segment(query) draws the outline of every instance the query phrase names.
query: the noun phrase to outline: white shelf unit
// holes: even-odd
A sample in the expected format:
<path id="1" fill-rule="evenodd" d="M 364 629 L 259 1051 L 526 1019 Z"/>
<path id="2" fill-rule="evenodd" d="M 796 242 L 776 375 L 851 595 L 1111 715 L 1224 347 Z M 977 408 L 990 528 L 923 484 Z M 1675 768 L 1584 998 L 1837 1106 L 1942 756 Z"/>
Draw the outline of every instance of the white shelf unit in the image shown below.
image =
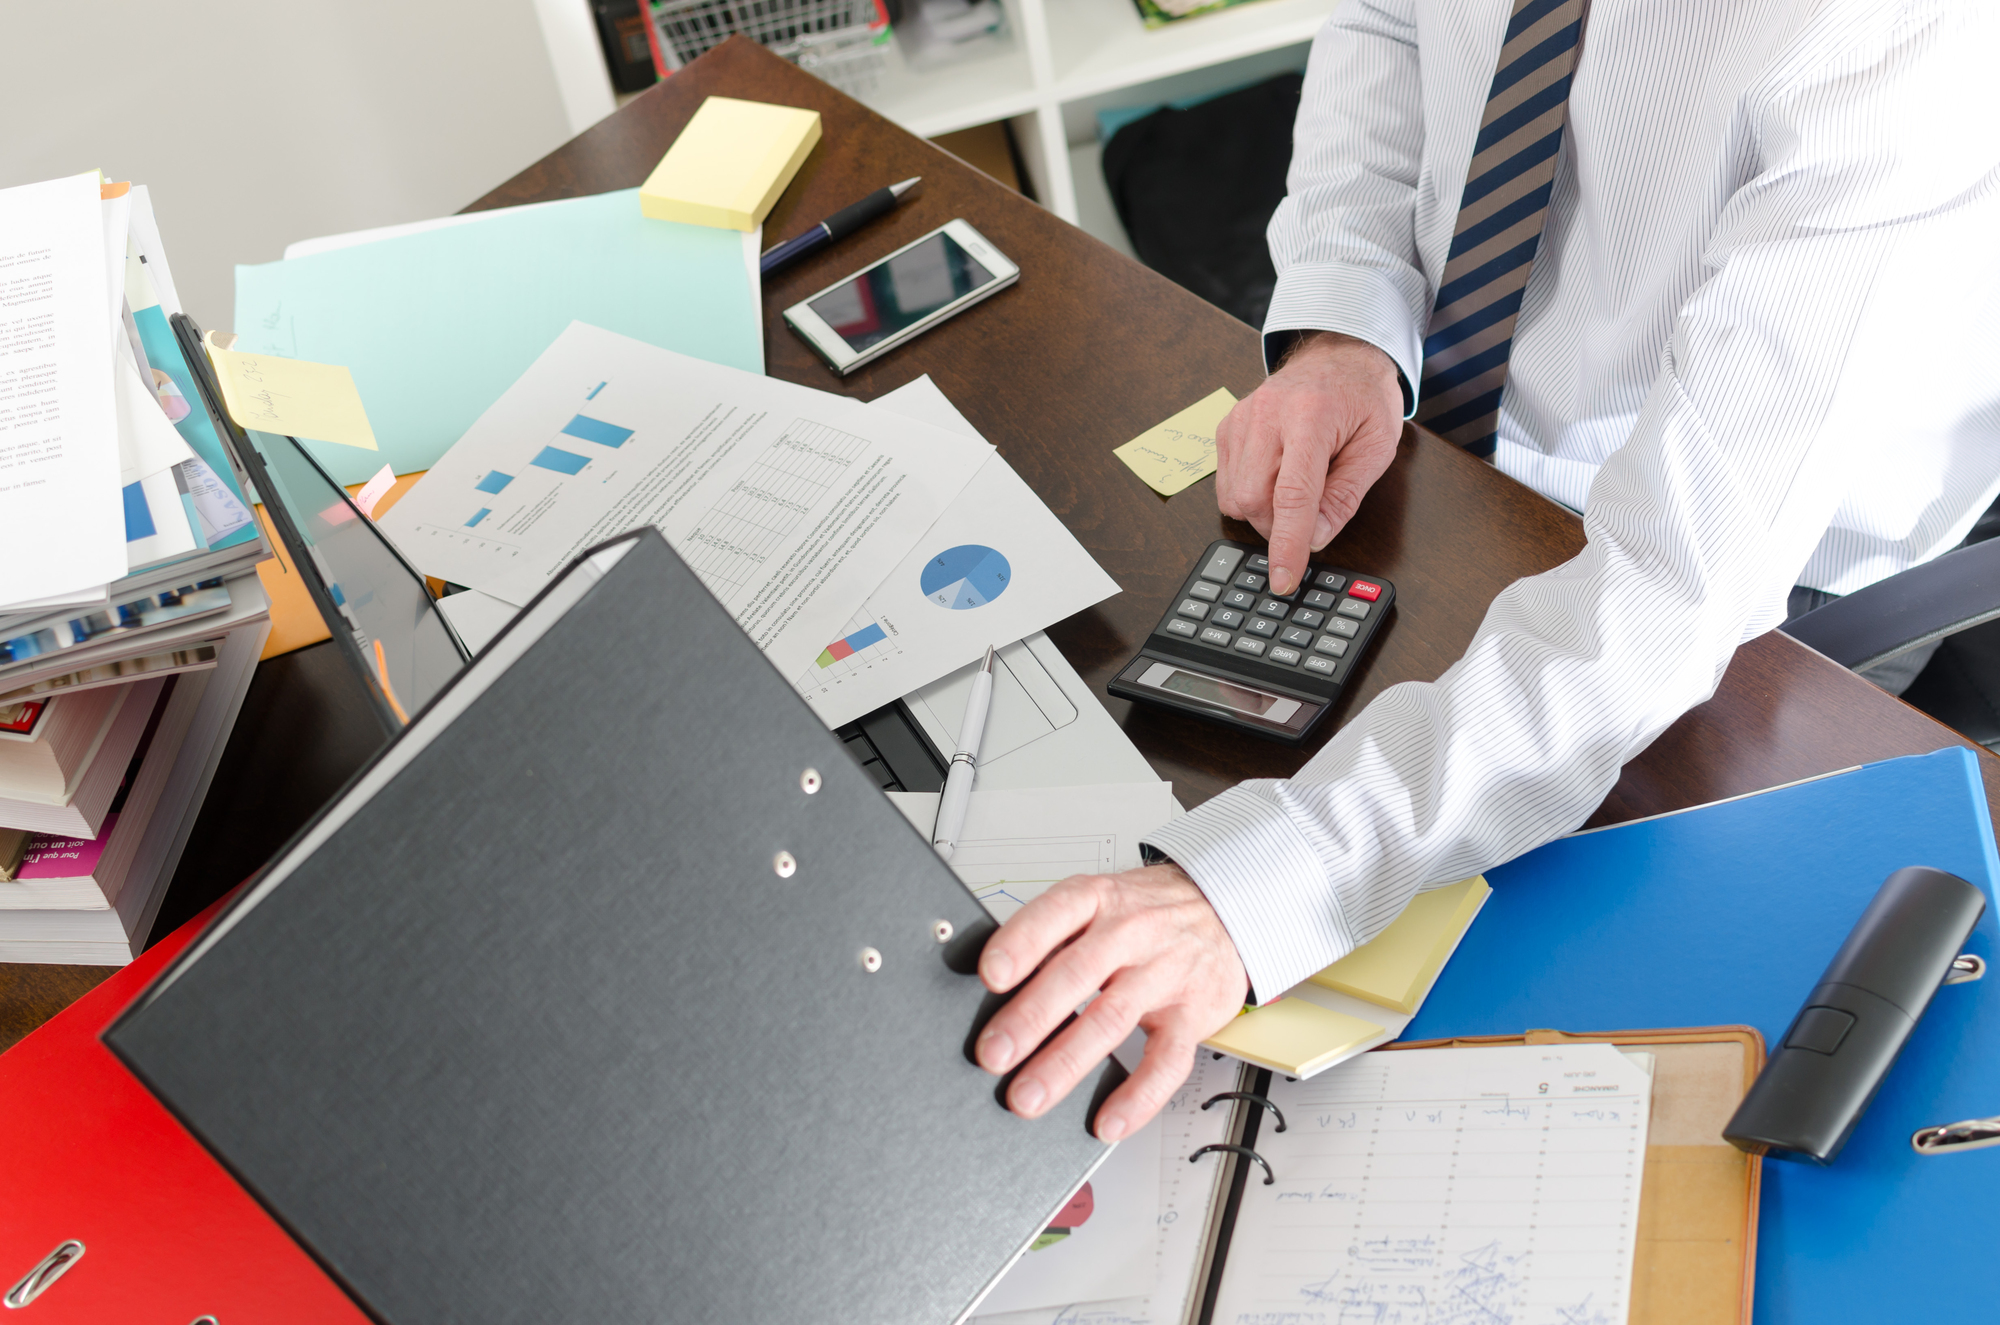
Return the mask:
<path id="1" fill-rule="evenodd" d="M 891 52 L 876 88 L 861 99 L 917 135 L 928 137 L 1003 119 L 1011 121 L 1026 166 L 1042 204 L 1072 223 L 1081 223 L 1077 169 L 1095 169 L 1096 113 L 1101 108 L 1154 104 L 1196 96 L 1304 66 L 1307 45 L 1338 0 L 1260 0 L 1148 30 L 1131 0 L 1005 0 L 1007 27 L 952 63 L 911 65 L 900 48 Z M 1085 179 L 1084 190 L 1102 193 L 1102 185 Z"/>

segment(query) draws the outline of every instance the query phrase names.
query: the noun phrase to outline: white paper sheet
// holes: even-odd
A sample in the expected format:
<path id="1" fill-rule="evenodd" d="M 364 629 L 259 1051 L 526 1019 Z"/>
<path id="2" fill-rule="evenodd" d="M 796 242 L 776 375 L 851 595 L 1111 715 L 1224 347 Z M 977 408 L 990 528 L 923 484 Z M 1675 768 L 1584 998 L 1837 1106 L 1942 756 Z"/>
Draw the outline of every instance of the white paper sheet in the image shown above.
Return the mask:
<path id="1" fill-rule="evenodd" d="M 92 173 L 0 191 L 0 606 L 102 586 L 126 574 L 124 525 L 111 358 L 112 329 L 97 175 Z"/>
<path id="2" fill-rule="evenodd" d="M 994 917 L 1003 922 L 1022 906 L 1063 878 L 1082 873 L 1113 873 L 1140 865 L 1139 837 L 1167 823 L 1177 812 L 1168 781 L 1074 787 L 981 791 L 976 784 L 968 805 L 965 827 L 950 865 Z M 936 819 L 939 794 L 890 792 L 889 799 L 927 839 Z"/>
<path id="3" fill-rule="evenodd" d="M 386 516 L 381 526 L 426 573 L 523 605 L 585 548 L 637 526 L 656 525 L 784 675 L 801 672 L 993 453 L 990 447 L 848 399 L 683 356 L 584 324 L 574 322 Z"/>
<path id="4" fill-rule="evenodd" d="M 986 463 L 892 572 L 794 681 L 828 727 L 837 727 L 982 657 L 986 648 L 1023 638 L 1118 592 L 1119 587 L 1030 488 L 997 453 Z M 875 400 L 871 408 L 891 411 L 979 441 L 979 434 L 926 375 Z"/>
<path id="5" fill-rule="evenodd" d="M 982 1325 L 1182 1325 L 1207 1236 L 1209 1216 L 1222 1156 L 1212 1154 L 1190 1164 L 1190 1159 L 1202 1146 L 1226 1141 L 1231 1109 L 1226 1101 L 1207 1111 L 1200 1106 L 1220 1092 L 1237 1089 L 1240 1063 L 1201 1052 L 1189 1077 L 1147 1129 L 1160 1132 L 1157 1208 L 1152 1218 L 1149 1284 L 1138 1295 L 1116 1299 L 1079 1300 L 1048 1309 L 999 1312 L 982 1303 L 975 1319 Z"/>
<path id="6" fill-rule="evenodd" d="M 1150 1125 L 1118 1145 L 1057 1220 L 1072 1225 L 1063 1237 L 1044 1236 L 1014 1264 L 981 1304 L 981 1313 L 1031 1310 L 1084 1301 L 1144 1294 L 1152 1284 L 1156 1251 L 1154 1227 L 1160 1200 L 1162 1130 Z"/>
<path id="7" fill-rule="evenodd" d="M 147 476 L 138 482 L 137 501 L 143 504 L 153 532 L 136 538 L 128 537 L 135 531 L 129 513 L 127 523 L 127 559 L 130 569 L 136 571 L 147 566 L 197 551 L 197 545 L 189 520 L 189 505 L 184 503 L 175 471 L 171 468 Z"/>
<path id="8" fill-rule="evenodd" d="M 475 590 L 467 589 L 438 600 L 439 609 L 449 622 L 469 652 L 477 654 L 508 624 L 519 611 L 514 605 Z"/>
<path id="9" fill-rule="evenodd" d="M 1516 1321 L 1565 1325 L 1623 1325 L 1627 1318 L 1650 1098 L 1647 1072 L 1611 1045 L 1559 1045 L 1369 1053 L 1304 1082 L 1275 1081 L 1269 1096 L 1289 1120 L 1286 1133 L 1263 1127 L 1255 1142 L 1277 1181 L 1245 1185 L 1214 1320 Z"/>

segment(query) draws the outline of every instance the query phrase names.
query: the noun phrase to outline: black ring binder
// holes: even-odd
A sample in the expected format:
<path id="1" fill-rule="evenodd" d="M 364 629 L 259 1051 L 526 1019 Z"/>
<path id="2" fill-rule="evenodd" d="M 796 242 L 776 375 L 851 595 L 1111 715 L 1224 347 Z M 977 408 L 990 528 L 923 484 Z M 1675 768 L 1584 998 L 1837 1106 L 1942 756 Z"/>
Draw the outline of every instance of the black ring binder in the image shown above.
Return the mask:
<path id="1" fill-rule="evenodd" d="M 1224 1100 L 1240 1100 L 1252 1102 L 1260 1105 L 1270 1112 L 1276 1119 L 1275 1132 L 1281 1133 L 1287 1131 L 1287 1125 L 1282 1111 L 1266 1097 L 1251 1092 L 1241 1091 L 1218 1092 L 1199 1107 L 1205 1112 L 1216 1102 Z"/>
<path id="2" fill-rule="evenodd" d="M 1265 1171 L 1264 1185 L 1273 1185 L 1276 1180 L 1269 1164 L 1258 1152 L 1247 1146 L 1224 1143 L 1213 1143 L 1199 1148 L 1188 1157 L 1190 1163 L 1196 1162 L 1202 1155 L 1213 1151 L 1235 1153 L 1256 1161 Z"/>

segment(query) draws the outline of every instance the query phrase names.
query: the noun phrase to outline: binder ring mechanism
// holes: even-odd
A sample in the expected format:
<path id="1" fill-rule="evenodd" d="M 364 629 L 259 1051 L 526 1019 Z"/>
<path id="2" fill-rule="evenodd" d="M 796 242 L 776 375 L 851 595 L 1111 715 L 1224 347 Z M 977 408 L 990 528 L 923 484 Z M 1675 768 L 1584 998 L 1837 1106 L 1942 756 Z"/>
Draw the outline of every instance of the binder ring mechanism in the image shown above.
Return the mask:
<path id="1" fill-rule="evenodd" d="M 1210 1152 L 1228 1152 L 1256 1161 L 1264 1170 L 1266 1175 L 1262 1185 L 1273 1185 L 1275 1181 L 1274 1175 L 1267 1161 L 1252 1148 L 1241 1145 L 1225 1143 L 1213 1143 L 1201 1147 L 1188 1156 L 1190 1163 L 1197 1162 L 1201 1156 Z"/>
<path id="2" fill-rule="evenodd" d="M 1911 1146 L 1920 1155 L 1945 1155 L 1982 1149 L 2000 1145 L 2000 1117 L 1989 1117 L 1918 1129 L 1911 1137 Z"/>
<path id="3" fill-rule="evenodd" d="M 1251 1092 L 1239 1091 L 1219 1092 L 1212 1096 L 1201 1105 L 1201 1110 L 1206 1111 L 1220 1100 L 1242 1100 L 1260 1105 L 1276 1118 L 1275 1132 L 1281 1133 L 1287 1131 L 1287 1124 L 1282 1111 L 1266 1097 Z"/>
<path id="4" fill-rule="evenodd" d="M 79 1260 L 85 1252 L 85 1245 L 80 1241 L 72 1239 L 62 1243 L 32 1269 L 10 1289 L 0 1301 L 7 1308 L 14 1309 L 26 1307 L 32 1303 Z"/>

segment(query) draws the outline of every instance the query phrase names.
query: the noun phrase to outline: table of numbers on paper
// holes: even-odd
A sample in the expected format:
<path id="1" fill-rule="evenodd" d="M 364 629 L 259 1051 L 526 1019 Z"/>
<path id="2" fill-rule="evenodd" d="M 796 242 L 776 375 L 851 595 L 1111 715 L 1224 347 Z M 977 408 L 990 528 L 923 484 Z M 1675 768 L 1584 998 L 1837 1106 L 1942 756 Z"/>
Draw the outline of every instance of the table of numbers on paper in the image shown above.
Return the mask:
<path id="1" fill-rule="evenodd" d="M 1607 1044 L 1372 1052 L 1306 1081 L 1276 1081 L 1270 1093 L 1289 1123 L 1283 1134 L 1261 1126 L 1255 1145 L 1274 1170 L 1274 1184 L 1247 1183 L 1213 1319 L 1217 1325 L 1619 1325 L 1627 1319 L 1650 1099 L 1648 1067 Z"/>

